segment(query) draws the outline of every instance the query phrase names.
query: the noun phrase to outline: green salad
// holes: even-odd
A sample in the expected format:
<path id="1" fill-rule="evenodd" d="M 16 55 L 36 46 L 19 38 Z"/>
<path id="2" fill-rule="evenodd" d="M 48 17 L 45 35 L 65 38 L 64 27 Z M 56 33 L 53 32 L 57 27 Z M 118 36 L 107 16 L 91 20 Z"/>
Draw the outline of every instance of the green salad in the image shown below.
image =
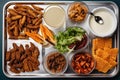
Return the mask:
<path id="1" fill-rule="evenodd" d="M 55 48 L 62 53 L 69 52 L 71 50 L 68 46 L 73 43 L 79 40 L 80 41 L 81 41 L 83 37 L 86 32 L 86 31 L 79 27 L 70 27 L 68 28 L 67 29 L 67 30 L 63 32 L 59 32 L 58 35 L 55 36 L 56 42 Z"/>

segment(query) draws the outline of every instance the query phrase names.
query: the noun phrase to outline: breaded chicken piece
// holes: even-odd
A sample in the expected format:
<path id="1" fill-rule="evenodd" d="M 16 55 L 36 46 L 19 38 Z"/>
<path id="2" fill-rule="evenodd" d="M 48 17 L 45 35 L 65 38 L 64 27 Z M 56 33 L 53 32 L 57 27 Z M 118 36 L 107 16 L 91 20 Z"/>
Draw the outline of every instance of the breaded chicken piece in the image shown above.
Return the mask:
<path id="1" fill-rule="evenodd" d="M 28 72 L 29 72 L 29 67 L 27 63 L 27 59 L 28 58 L 24 59 L 23 64 L 23 69 Z"/>
<path id="2" fill-rule="evenodd" d="M 30 43 L 31 47 L 29 48 L 31 52 L 32 51 L 33 52 L 35 48 L 35 46 L 31 41 Z"/>
<path id="3" fill-rule="evenodd" d="M 16 50 L 20 49 L 19 48 L 16 43 L 13 43 L 13 48 Z"/>
<path id="4" fill-rule="evenodd" d="M 11 58 L 11 54 L 8 50 L 8 52 L 6 52 L 6 61 L 9 61 Z"/>
<path id="5" fill-rule="evenodd" d="M 35 47 L 33 54 L 32 52 L 32 57 L 36 58 L 37 59 L 39 55 L 39 51 L 37 47 Z"/>
<path id="6" fill-rule="evenodd" d="M 16 60 L 18 60 L 19 62 L 21 55 L 19 51 L 16 51 L 16 55 L 14 56 L 16 56 Z"/>
<path id="7" fill-rule="evenodd" d="M 19 73 L 21 72 L 14 67 L 10 67 L 10 71 L 18 74 Z"/>
<path id="8" fill-rule="evenodd" d="M 23 45 L 20 45 L 19 50 L 20 53 L 23 53 L 25 51 Z"/>

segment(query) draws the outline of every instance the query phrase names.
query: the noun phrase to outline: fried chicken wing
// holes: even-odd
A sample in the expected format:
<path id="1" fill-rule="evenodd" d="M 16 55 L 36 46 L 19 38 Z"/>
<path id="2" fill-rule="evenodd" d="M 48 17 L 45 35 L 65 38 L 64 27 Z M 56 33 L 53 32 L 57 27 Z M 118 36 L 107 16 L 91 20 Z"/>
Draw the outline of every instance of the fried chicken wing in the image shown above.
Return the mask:
<path id="1" fill-rule="evenodd" d="M 11 53 L 9 52 L 7 52 L 6 55 L 6 61 L 9 61 L 11 57 Z"/>
<path id="2" fill-rule="evenodd" d="M 39 53 L 39 49 L 32 43 L 30 43 L 30 48 L 28 44 L 26 45 L 25 46 L 25 50 L 23 46 L 23 45 L 18 46 L 16 43 L 13 43 L 13 48 L 9 50 L 11 51 L 6 52 L 6 61 L 9 61 L 8 65 L 10 66 L 10 71 L 15 73 L 26 72 L 31 72 L 35 70 L 39 70 L 39 67 L 40 63 L 38 59 Z"/>

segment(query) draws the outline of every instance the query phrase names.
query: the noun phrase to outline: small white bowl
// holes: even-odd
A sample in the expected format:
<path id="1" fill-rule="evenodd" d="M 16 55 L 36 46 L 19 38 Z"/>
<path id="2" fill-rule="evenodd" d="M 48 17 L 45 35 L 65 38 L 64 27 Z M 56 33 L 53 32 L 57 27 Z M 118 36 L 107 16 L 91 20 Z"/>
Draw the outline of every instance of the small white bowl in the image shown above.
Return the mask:
<path id="1" fill-rule="evenodd" d="M 106 7 L 99 7 L 94 9 L 93 9 L 92 13 L 96 14 L 95 13 L 96 11 L 96 13 L 100 11 L 100 10 L 104 10 L 110 13 L 112 16 L 114 20 L 113 27 L 111 24 L 111 28 L 109 32 L 108 30 L 108 32 L 104 34 L 105 33 L 100 34 L 96 31 L 93 30 L 90 23 L 90 20 L 92 16 L 90 14 L 88 17 L 88 23 L 90 31 L 96 36 L 101 37 L 108 37 L 112 35 L 115 31 L 117 27 L 117 19 L 114 12 L 110 9 Z M 103 27 L 102 30 L 105 30 Z M 96 15 L 94 16 L 98 16 L 100 15 Z M 108 27 L 107 29 L 109 29 Z M 109 19 L 108 18 L 108 20 L 109 20 Z M 103 19 L 103 21 L 104 21 L 104 20 Z M 104 25 L 104 24 L 103 23 L 103 25 Z M 101 26 L 102 26 L 102 25 L 101 24 Z"/>

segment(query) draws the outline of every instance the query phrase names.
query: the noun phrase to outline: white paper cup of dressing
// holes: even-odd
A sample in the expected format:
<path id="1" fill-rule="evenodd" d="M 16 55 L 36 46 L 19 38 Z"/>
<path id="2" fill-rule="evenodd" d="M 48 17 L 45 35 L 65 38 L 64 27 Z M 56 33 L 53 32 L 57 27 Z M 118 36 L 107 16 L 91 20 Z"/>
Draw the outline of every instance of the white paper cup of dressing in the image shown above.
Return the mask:
<path id="1" fill-rule="evenodd" d="M 43 16 L 45 24 L 47 25 L 47 28 L 48 26 L 51 30 L 55 31 L 59 30 L 57 31 L 62 30 L 60 29 L 65 27 L 65 12 L 63 8 L 61 6 L 57 5 L 51 5 L 46 8 Z"/>
<path id="2" fill-rule="evenodd" d="M 117 19 L 114 12 L 110 9 L 105 7 L 100 7 L 93 9 L 92 13 L 93 12 L 95 16 L 99 16 L 103 19 L 104 23 L 105 24 L 101 24 L 103 25 L 97 23 L 94 18 L 94 16 L 90 15 L 88 17 L 88 22 L 90 31 L 95 35 L 99 37 L 108 37 L 112 35 L 115 31 L 117 27 Z"/>

